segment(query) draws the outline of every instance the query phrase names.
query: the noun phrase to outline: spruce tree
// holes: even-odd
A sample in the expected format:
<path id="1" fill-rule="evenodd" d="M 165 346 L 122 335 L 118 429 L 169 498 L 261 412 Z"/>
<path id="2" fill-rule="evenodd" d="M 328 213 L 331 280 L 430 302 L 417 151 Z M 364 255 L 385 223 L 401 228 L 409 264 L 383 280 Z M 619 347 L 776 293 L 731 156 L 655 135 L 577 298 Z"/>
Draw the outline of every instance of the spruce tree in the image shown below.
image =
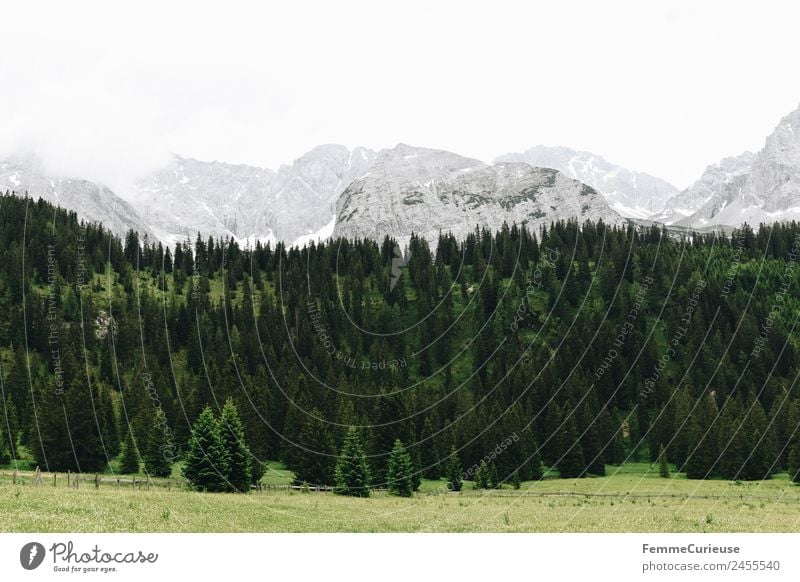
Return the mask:
<path id="1" fill-rule="evenodd" d="M 684 385 L 675 395 L 672 434 L 672 441 L 669 447 L 669 460 L 678 466 L 682 466 L 686 461 L 688 451 L 696 444 L 689 441 L 687 437 L 688 427 L 688 422 L 691 410 L 691 400 L 687 389 Z"/>
<path id="2" fill-rule="evenodd" d="M 747 480 L 758 480 L 769 479 L 773 470 L 779 464 L 774 432 L 771 428 L 765 412 L 758 399 L 754 399 L 744 423 L 743 431 L 750 443 L 750 452 L 740 478 Z"/>
<path id="3" fill-rule="evenodd" d="M 127 429 L 121 458 L 120 461 L 120 471 L 124 474 L 138 474 L 140 467 L 140 463 L 138 451 L 135 442 L 132 431 Z"/>
<path id="4" fill-rule="evenodd" d="M 800 483 L 800 442 L 795 442 L 790 449 L 788 459 L 788 472 L 790 480 L 795 483 Z"/>
<path id="5" fill-rule="evenodd" d="M 497 489 L 501 488 L 502 482 L 499 475 L 497 464 L 493 461 L 489 466 L 489 481 L 488 483 L 489 487 Z"/>
<path id="6" fill-rule="evenodd" d="M 586 469 L 583 453 L 578 436 L 574 415 L 570 415 L 564 423 L 558 434 L 559 444 L 558 449 L 562 451 L 560 458 L 556 461 L 556 466 L 562 478 L 575 478 L 584 476 Z"/>
<path id="7" fill-rule="evenodd" d="M 403 497 L 412 497 L 414 488 L 413 485 L 413 478 L 414 468 L 411 457 L 404 447 L 400 440 L 396 439 L 388 461 L 387 478 L 387 485 L 390 493 Z"/>
<path id="8" fill-rule="evenodd" d="M 659 477 L 666 478 L 670 477 L 670 471 L 666 456 L 665 450 L 663 445 L 661 443 L 659 453 Z"/>
<path id="9" fill-rule="evenodd" d="M 6 444 L 7 437 L 5 435 L 5 430 L 0 430 L 0 465 L 8 464 L 11 460 L 11 454 L 9 448 Z"/>
<path id="10" fill-rule="evenodd" d="M 149 475 L 159 477 L 169 477 L 172 473 L 172 461 L 176 452 L 165 414 L 162 409 L 158 408 L 154 416 L 143 455 L 143 459 L 146 471 Z"/>
<path id="11" fill-rule="evenodd" d="M 289 466 L 295 473 L 297 482 L 303 482 L 313 485 L 328 485 L 334 482 L 333 476 L 336 457 L 336 452 L 330 425 L 322 419 L 324 414 L 316 407 L 311 410 L 303 428 L 300 432 L 296 446 L 296 452 L 292 455 L 293 463 Z"/>
<path id="12" fill-rule="evenodd" d="M 192 428 L 183 474 L 193 489 L 202 491 L 221 492 L 231 490 L 228 481 L 229 466 L 230 460 L 218 424 L 210 407 L 206 407 L 195 422 Z"/>
<path id="13" fill-rule="evenodd" d="M 13 401 L 9 395 L 5 402 L 5 408 L 2 415 L 0 413 L 0 424 L 2 424 L 2 430 L 8 438 L 6 443 L 8 447 L 9 453 L 13 458 L 16 458 L 16 448 L 19 435 L 19 419 L 16 407 Z"/>
<path id="14" fill-rule="evenodd" d="M 719 418 L 720 434 L 720 445 L 721 455 L 719 459 L 719 474 L 726 479 L 737 479 L 741 478 L 753 443 L 749 442 L 749 437 L 745 429 L 744 413 L 741 406 L 735 397 L 729 397 L 725 403 Z"/>
<path id="15" fill-rule="evenodd" d="M 249 492 L 252 479 L 252 455 L 245 441 L 244 430 L 235 405 L 232 400 L 228 399 L 223 408 L 219 423 L 219 430 L 229 459 L 227 476 L 229 485 L 236 491 L 243 492 Z"/>
<path id="16" fill-rule="evenodd" d="M 362 497 L 370 497 L 371 471 L 356 427 L 349 427 L 335 470 L 336 492 L 343 495 Z"/>
<path id="17" fill-rule="evenodd" d="M 438 435 L 434 436 L 434 431 L 430 416 L 426 416 L 423 426 L 422 434 L 421 455 L 421 464 L 423 468 L 423 474 L 426 479 L 437 480 L 441 477 L 442 470 L 440 464 L 441 459 L 438 446 Z"/>
<path id="18" fill-rule="evenodd" d="M 699 405 L 695 413 L 690 416 L 686 429 L 687 439 L 689 446 L 687 453 L 687 459 L 682 468 L 688 479 L 704 479 L 714 475 L 718 469 L 717 461 L 719 457 L 718 430 L 715 422 L 718 413 L 715 398 L 711 395 L 707 395 Z"/>
<path id="19" fill-rule="evenodd" d="M 448 483 L 448 487 L 450 491 L 459 492 L 462 488 L 462 470 L 460 461 L 454 444 L 451 448 L 449 458 L 447 461 L 446 472 Z"/>
<path id="20" fill-rule="evenodd" d="M 484 460 L 482 460 L 480 464 L 476 470 L 474 476 L 473 475 L 474 487 L 476 489 L 488 489 L 490 486 L 490 479 L 489 470 Z"/>

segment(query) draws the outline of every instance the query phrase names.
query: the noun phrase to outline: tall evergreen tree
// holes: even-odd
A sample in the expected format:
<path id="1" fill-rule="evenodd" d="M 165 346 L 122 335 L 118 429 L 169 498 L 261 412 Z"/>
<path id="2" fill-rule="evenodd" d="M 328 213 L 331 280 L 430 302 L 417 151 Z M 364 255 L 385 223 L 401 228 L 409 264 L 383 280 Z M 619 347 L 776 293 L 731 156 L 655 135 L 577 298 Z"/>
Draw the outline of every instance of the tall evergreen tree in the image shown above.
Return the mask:
<path id="1" fill-rule="evenodd" d="M 7 439 L 5 435 L 5 431 L 0 430 L 0 465 L 8 464 L 11 460 L 11 454 L 8 447 L 6 443 Z"/>
<path id="2" fill-rule="evenodd" d="M 143 459 L 146 471 L 149 475 L 159 477 L 169 477 L 172 473 L 172 464 L 176 451 L 174 442 L 165 414 L 162 409 L 158 408 L 154 416 L 143 455 Z"/>
<path id="3" fill-rule="evenodd" d="M 252 455 L 245 441 L 244 429 L 238 414 L 238 410 L 232 400 L 228 399 L 223 408 L 219 423 L 219 429 L 228 459 L 228 467 L 227 480 L 230 487 L 239 492 L 249 492 L 252 479 Z"/>
<path id="4" fill-rule="evenodd" d="M 349 427 L 335 470 L 336 492 L 343 495 L 362 497 L 370 497 L 371 476 L 370 468 L 366 458 L 359 434 L 355 427 Z"/>
<path id="5" fill-rule="evenodd" d="M 438 446 L 438 439 L 433 427 L 430 417 L 426 415 L 423 427 L 420 449 L 421 447 L 421 455 L 420 464 L 421 462 L 424 477 L 428 479 L 437 480 L 441 477 L 442 470 L 440 464 L 441 457 Z"/>
<path id="6" fill-rule="evenodd" d="M 558 449 L 562 451 L 560 458 L 557 460 L 556 465 L 562 478 L 572 478 L 581 477 L 585 474 L 586 468 L 583 452 L 578 435 L 576 424 L 574 419 L 574 415 L 570 415 L 564 422 L 558 434 Z"/>
<path id="7" fill-rule="evenodd" d="M 140 460 L 139 455 L 132 431 L 127 429 L 121 458 L 120 461 L 120 471 L 124 474 L 135 474 L 139 472 L 140 466 Z"/>
<path id="8" fill-rule="evenodd" d="M 670 471 L 669 466 L 667 462 L 666 453 L 663 444 L 661 444 L 659 452 L 659 476 L 663 478 L 668 478 L 670 475 Z"/>
<path id="9" fill-rule="evenodd" d="M 790 450 L 788 460 L 788 471 L 790 480 L 795 483 L 800 483 L 800 443 L 795 443 Z"/>
<path id="10" fill-rule="evenodd" d="M 220 431 L 218 423 L 210 407 L 206 407 L 193 425 L 184 467 L 182 473 L 194 490 L 217 492 L 222 492 L 230 490 L 228 479 L 230 458 Z"/>
<path id="11" fill-rule="evenodd" d="M 409 497 L 413 495 L 413 478 L 414 468 L 411 457 L 399 439 L 397 439 L 390 455 L 388 463 L 387 476 L 387 483 L 389 491 L 394 494 L 403 497 Z"/>
<path id="12" fill-rule="evenodd" d="M 462 485 L 462 469 L 458 454 L 454 445 L 453 447 L 452 445 L 446 467 L 446 475 L 448 482 L 448 489 L 455 492 L 461 491 Z"/>
<path id="13" fill-rule="evenodd" d="M 315 485 L 328 485 L 334 482 L 333 476 L 336 458 L 336 452 L 330 425 L 322 420 L 323 414 L 316 406 L 311 411 L 302 430 L 299 435 L 295 453 L 292 455 L 293 463 L 290 467 L 295 471 L 297 482 Z"/>

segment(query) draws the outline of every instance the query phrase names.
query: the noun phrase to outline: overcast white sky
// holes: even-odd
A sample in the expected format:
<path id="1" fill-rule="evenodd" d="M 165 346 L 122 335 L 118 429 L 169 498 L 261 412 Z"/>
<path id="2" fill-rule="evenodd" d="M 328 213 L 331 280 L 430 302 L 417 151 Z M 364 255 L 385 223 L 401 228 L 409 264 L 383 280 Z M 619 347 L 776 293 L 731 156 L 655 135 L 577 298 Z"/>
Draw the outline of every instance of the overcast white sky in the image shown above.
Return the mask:
<path id="1" fill-rule="evenodd" d="M 22 148 L 39 151 L 54 170 L 118 184 L 160 163 L 169 152 L 206 159 L 249 163 L 276 168 L 321 143 L 390 147 L 399 142 L 446 149 L 488 161 L 496 155 L 540 144 L 566 145 L 595 152 L 623 166 L 659 175 L 682 187 L 695 180 L 706 166 L 724 156 L 759 148 L 781 117 L 800 105 L 798 26 L 800 11 L 797 2 L 577 2 L 439 2 L 407 0 L 392 3 L 339 1 L 331 2 L 223 2 L 214 6 L 196 2 L 130 2 L 125 9 L 102 2 L 16 2 L 3 5 L 0 59 L 0 155 Z"/>

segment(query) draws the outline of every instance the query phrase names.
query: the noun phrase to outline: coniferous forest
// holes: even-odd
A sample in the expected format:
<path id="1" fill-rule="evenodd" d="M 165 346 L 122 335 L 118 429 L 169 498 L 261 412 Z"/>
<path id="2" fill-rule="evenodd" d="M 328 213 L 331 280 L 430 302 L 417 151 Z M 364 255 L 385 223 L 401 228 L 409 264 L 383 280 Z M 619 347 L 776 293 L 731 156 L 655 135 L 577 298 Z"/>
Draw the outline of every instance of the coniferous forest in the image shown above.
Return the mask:
<path id="1" fill-rule="evenodd" d="M 7 195 L 0 197 L 0 372 L 2 379 L 0 465 L 28 457 L 43 470 L 96 472 L 118 458 L 124 471 L 168 475 L 179 461 L 190 484 L 209 491 L 245 490 L 259 479 L 265 460 L 281 460 L 303 484 L 337 486 L 342 493 L 365 496 L 373 486 L 410 496 L 421 480 L 445 478 L 454 490 L 468 480 L 483 488 L 549 477 L 602 476 L 607 466 L 645 460 L 698 479 L 761 480 L 786 470 L 795 479 L 800 467 L 800 389 L 796 386 L 800 225 L 793 223 L 707 234 L 669 232 L 658 227 L 557 223 L 534 233 L 514 224 L 495 232 L 477 229 L 463 242 L 443 233 L 434 245 L 413 236 L 410 241 L 334 240 L 300 249 L 258 244 L 246 249 L 232 241 L 193 237 L 168 248 L 131 232 L 123 239 L 41 201 Z"/>

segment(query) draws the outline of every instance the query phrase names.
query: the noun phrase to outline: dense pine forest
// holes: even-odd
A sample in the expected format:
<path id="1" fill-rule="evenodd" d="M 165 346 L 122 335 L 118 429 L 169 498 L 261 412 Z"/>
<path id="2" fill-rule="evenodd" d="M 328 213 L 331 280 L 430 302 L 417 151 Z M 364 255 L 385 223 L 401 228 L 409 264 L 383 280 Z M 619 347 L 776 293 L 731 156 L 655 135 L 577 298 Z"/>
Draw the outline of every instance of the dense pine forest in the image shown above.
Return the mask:
<path id="1" fill-rule="evenodd" d="M 2 390 L 0 465 L 24 458 L 49 471 L 106 471 L 112 460 L 156 474 L 170 474 L 172 463 L 185 462 L 190 483 L 214 470 L 213 453 L 223 455 L 239 491 L 258 479 L 263 461 L 280 459 L 302 482 L 314 485 L 387 486 L 407 495 L 423 479 L 445 478 L 456 490 L 464 479 L 488 487 L 553 476 L 576 477 L 604 474 L 608 466 L 633 461 L 667 462 L 691 478 L 761 479 L 800 468 L 800 394 L 796 386 L 800 224 L 740 228 L 727 235 L 668 232 L 658 227 L 611 228 L 603 224 L 556 223 L 535 233 L 514 224 L 495 232 L 477 229 L 463 242 L 443 233 L 435 245 L 415 237 L 400 246 L 396 241 L 336 240 L 300 249 L 194 237 L 168 248 L 130 232 L 123 240 L 46 202 L 0 195 L 0 374 Z"/>

